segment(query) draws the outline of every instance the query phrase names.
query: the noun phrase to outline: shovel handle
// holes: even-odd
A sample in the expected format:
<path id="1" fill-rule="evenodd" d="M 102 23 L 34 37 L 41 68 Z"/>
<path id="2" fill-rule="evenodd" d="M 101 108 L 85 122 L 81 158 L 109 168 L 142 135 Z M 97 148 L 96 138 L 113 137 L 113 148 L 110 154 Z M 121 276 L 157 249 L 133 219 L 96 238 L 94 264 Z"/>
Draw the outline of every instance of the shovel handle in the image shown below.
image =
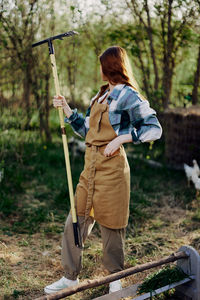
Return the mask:
<path id="1" fill-rule="evenodd" d="M 81 242 L 81 238 L 80 233 L 79 226 L 78 222 L 74 223 L 71 224 L 73 224 L 74 238 L 75 245 L 79 248 L 82 248 Z"/>
<path id="2" fill-rule="evenodd" d="M 75 205 L 73 190 L 72 179 L 70 164 L 68 147 L 66 134 L 65 129 L 63 113 L 63 109 L 60 107 L 58 108 L 60 123 L 62 133 L 62 137 L 64 152 L 66 168 L 68 183 L 70 199 L 71 209 L 72 215 L 72 219 L 75 224 L 77 221 L 77 219 Z M 57 96 L 58 95 L 60 94 L 60 89 L 57 71 L 56 64 L 55 56 L 54 54 L 50 54 L 51 63 L 53 74 L 54 82 Z"/>

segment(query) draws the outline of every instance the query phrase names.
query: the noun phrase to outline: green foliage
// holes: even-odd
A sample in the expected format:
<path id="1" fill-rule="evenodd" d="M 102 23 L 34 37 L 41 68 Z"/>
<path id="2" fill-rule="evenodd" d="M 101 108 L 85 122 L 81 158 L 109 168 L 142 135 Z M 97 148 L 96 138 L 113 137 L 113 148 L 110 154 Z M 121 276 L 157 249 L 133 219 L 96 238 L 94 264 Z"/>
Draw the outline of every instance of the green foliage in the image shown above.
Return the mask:
<path id="1" fill-rule="evenodd" d="M 44 207 L 39 207 L 41 206 L 38 207 L 23 209 L 24 210 L 20 212 L 20 215 L 17 221 L 13 222 L 12 229 L 13 232 L 27 233 L 31 234 L 39 231 L 41 224 L 47 220 L 48 212 L 48 210 Z"/>
<path id="2" fill-rule="evenodd" d="M 13 115 L 10 119 L 6 117 L 9 115 L 7 110 L 3 115 L 1 122 L 5 119 L 6 126 L 8 126 L 9 130 L 4 129 L 7 127 L 2 126 L 2 131 L 0 135 L 0 140 L 2 145 L 1 154 L 2 160 L 0 164 L 1 179 L 0 184 L 0 209 L 3 219 L 10 217 L 11 227 L 3 227 L 3 231 L 9 233 L 10 231 L 25 233 L 25 232 L 32 233 L 39 231 L 42 223 L 49 222 L 49 214 L 52 208 L 55 211 L 59 209 L 69 210 L 69 199 L 63 149 L 60 136 L 60 127 L 55 134 L 55 140 L 54 144 L 41 142 L 37 134 L 34 130 L 30 131 L 25 131 L 21 135 L 19 129 L 14 129 L 15 124 L 19 124 L 20 114 Z M 73 175 L 77 177 L 73 179 L 74 188 L 77 183 L 83 163 L 76 159 L 72 163 L 76 164 L 76 168 Z M 57 230 L 55 225 L 53 229 L 52 225 L 48 230 L 53 231 Z M 69 136 L 68 129 L 72 130 L 66 125 L 67 136 Z M 27 186 L 33 181 L 29 190 L 27 190 Z"/>
<path id="3" fill-rule="evenodd" d="M 138 287 L 138 292 L 136 293 L 140 294 L 150 292 L 156 291 L 155 290 L 165 286 L 182 280 L 186 278 L 189 278 L 189 275 L 185 274 L 179 267 L 175 266 L 167 266 L 157 271 L 146 277 L 142 284 Z"/>
<path id="4" fill-rule="evenodd" d="M 25 293 L 24 291 L 14 290 L 13 293 L 12 297 L 13 295 L 14 299 L 18 299 L 18 298 L 21 294 L 22 296 L 26 294 Z"/>

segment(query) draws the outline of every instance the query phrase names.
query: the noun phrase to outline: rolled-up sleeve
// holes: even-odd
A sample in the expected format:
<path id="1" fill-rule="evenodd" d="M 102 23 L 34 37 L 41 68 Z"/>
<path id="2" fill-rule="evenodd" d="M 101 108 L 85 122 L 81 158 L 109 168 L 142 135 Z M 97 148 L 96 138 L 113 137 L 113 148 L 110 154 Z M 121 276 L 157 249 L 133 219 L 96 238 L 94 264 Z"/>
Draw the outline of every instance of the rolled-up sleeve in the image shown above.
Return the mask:
<path id="1" fill-rule="evenodd" d="M 78 113 L 77 110 L 77 108 L 76 108 L 72 110 L 72 113 L 69 118 L 65 117 L 64 120 L 65 123 L 69 123 L 71 126 L 74 132 L 79 136 L 84 138 L 86 136 L 86 132 L 85 119 L 82 113 Z"/>
<path id="2" fill-rule="evenodd" d="M 162 128 L 160 123 L 157 118 L 156 113 L 156 111 L 150 107 L 149 102 L 148 100 L 144 100 L 140 98 L 138 93 L 134 92 L 130 98 L 129 96 L 129 103 L 127 112 L 128 112 L 130 119 L 130 121 L 133 127 L 131 133 L 133 141 L 134 144 L 138 144 L 141 143 L 154 141 L 160 138 L 162 134 Z"/>
<path id="3" fill-rule="evenodd" d="M 82 113 L 78 113 L 77 108 L 73 109 L 72 108 L 72 113 L 69 118 L 65 117 L 64 120 L 65 123 L 69 123 L 71 126 L 74 132 L 79 136 L 83 138 L 85 138 L 87 133 L 89 129 L 89 121 L 90 117 L 91 105 L 95 98 L 98 96 L 99 92 L 90 100 L 90 104 L 88 108 L 87 109 L 85 117 L 84 117 Z"/>

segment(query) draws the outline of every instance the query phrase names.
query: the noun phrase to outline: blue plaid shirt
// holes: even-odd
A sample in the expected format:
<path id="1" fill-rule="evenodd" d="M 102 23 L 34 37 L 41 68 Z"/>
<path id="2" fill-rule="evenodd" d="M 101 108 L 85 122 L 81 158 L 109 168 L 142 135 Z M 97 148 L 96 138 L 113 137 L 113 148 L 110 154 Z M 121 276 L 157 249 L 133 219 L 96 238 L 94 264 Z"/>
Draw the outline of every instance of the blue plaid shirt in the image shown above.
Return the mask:
<path id="1" fill-rule="evenodd" d="M 150 107 L 148 100 L 141 99 L 139 93 L 135 91 L 132 87 L 124 84 L 117 84 L 114 88 L 110 94 L 107 99 L 109 106 L 109 117 L 110 123 L 118 136 L 131 133 L 132 137 L 132 142 L 136 144 L 153 141 L 159 139 L 162 134 L 162 128 L 156 116 L 156 111 Z M 74 132 L 81 137 L 85 138 L 87 133 L 89 129 L 89 122 L 91 107 L 92 102 L 93 102 L 99 93 L 99 92 L 91 99 L 85 118 L 82 113 L 78 113 L 76 108 L 72 110 L 72 114 L 69 118 L 65 117 L 64 121 L 72 126 Z"/>

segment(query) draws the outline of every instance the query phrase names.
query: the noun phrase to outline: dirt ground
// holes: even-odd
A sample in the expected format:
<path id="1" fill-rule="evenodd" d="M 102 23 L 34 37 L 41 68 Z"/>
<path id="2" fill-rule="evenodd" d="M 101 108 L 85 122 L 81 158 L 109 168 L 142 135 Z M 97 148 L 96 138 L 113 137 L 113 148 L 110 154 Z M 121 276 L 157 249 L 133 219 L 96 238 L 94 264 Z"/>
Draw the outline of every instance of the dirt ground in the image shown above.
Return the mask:
<path id="1" fill-rule="evenodd" d="M 61 256 L 61 243 L 62 233 L 45 233 L 41 225 L 40 232 L 31 235 L 25 234 L 10 234 L 5 232 L 1 235 L 0 246 L 1 281 L 0 290 L 1 299 L 7 300 L 16 299 L 34 299 L 40 296 L 44 295 L 43 288 L 63 276 L 63 271 L 60 260 Z M 177 251 L 183 245 L 190 245 L 194 247 L 199 251 L 200 247 L 199 222 L 191 222 L 192 210 L 186 210 L 176 207 L 170 207 L 167 201 L 165 206 L 159 207 L 159 217 L 150 220 L 141 228 L 137 228 L 137 235 L 128 232 L 126 242 L 126 250 L 125 268 L 159 259 L 172 253 Z M 85 244 L 83 259 L 83 268 L 79 278 L 81 282 L 88 279 L 98 278 L 107 274 L 101 263 L 102 253 L 102 248 L 100 235 L 98 226 L 96 226 Z M 77 299 L 89 300 L 108 292 L 108 284 L 95 289 L 88 290 L 66 298 L 67 299 Z M 122 279 L 123 288 L 142 281 L 150 271 L 145 271 Z M 195 200 L 194 208 L 199 204 Z M 51 222 L 51 226 L 55 226 L 55 222 Z M 65 224 L 56 224 L 62 227 Z"/>

